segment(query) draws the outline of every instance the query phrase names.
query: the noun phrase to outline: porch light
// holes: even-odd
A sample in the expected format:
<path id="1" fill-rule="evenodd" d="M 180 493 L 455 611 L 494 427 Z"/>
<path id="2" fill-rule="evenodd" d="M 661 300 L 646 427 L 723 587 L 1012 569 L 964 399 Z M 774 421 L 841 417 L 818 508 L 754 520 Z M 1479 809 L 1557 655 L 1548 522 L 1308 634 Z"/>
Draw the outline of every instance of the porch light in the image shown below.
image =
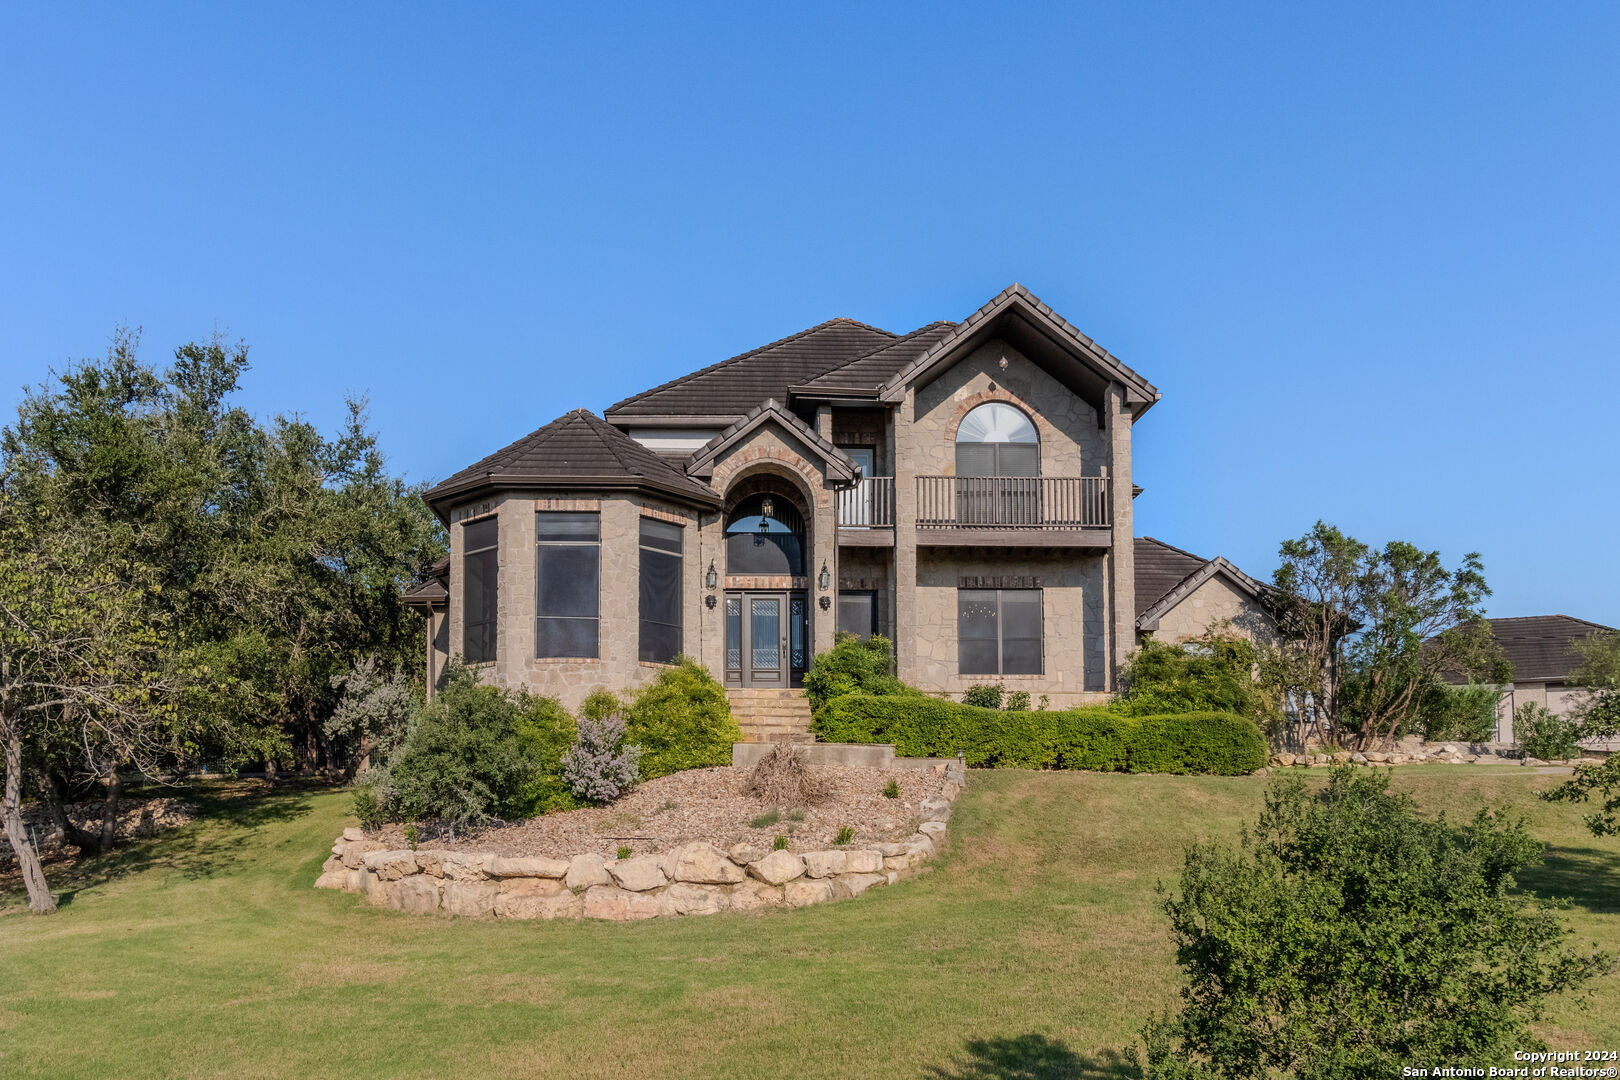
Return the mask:
<path id="1" fill-rule="evenodd" d="M 830 586 L 830 577 L 827 565 L 824 561 L 817 578 L 817 583 L 819 591 L 827 591 Z"/>
<path id="2" fill-rule="evenodd" d="M 705 582 L 707 589 L 712 590 L 717 589 L 718 580 L 717 569 L 712 559 L 705 576 Z"/>
<path id="3" fill-rule="evenodd" d="M 768 520 L 774 517 L 774 504 L 772 498 L 768 496 L 761 501 L 761 517 Z"/>

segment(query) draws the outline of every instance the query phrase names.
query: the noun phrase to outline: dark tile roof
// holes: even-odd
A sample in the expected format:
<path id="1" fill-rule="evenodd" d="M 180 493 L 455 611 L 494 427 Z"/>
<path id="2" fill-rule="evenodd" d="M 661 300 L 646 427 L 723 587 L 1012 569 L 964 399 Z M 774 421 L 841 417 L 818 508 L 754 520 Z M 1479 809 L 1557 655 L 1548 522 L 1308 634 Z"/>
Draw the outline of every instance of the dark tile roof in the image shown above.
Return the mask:
<path id="1" fill-rule="evenodd" d="M 780 424 L 820 457 L 832 478 L 852 481 L 859 475 L 857 467 L 846 453 L 821 437 L 814 429 L 773 398 L 752 409 L 740 419 L 727 427 L 687 459 L 685 466 L 689 473 L 707 478 L 713 474 L 716 457 L 762 424 L 773 421 Z"/>
<path id="2" fill-rule="evenodd" d="M 1200 569 L 1209 561 L 1151 537 L 1139 537 L 1134 539 L 1135 609 L 1138 616 L 1147 611 L 1186 578 Z"/>
<path id="3" fill-rule="evenodd" d="M 1615 632 L 1614 628 L 1564 615 L 1556 615 L 1488 619 L 1493 637 L 1503 650 L 1513 669 L 1515 682 L 1562 680 L 1572 671 L 1582 666 L 1583 659 L 1573 646 L 1576 641 L 1596 633 Z"/>
<path id="4" fill-rule="evenodd" d="M 403 589 L 402 598 L 406 606 L 421 607 L 448 601 L 448 589 L 443 581 L 435 578 Z"/>
<path id="5" fill-rule="evenodd" d="M 922 327 L 810 380 L 799 387 L 799 391 L 822 392 L 845 390 L 875 391 L 901 370 L 924 354 L 954 329 L 956 324 L 946 321 L 939 321 Z"/>
<path id="6" fill-rule="evenodd" d="M 678 416 L 741 416 L 768 399 L 788 400 L 790 387 L 804 383 L 895 340 L 895 334 L 846 318 L 836 318 L 627 398 L 604 411 L 614 423 L 633 419 Z"/>
<path id="7" fill-rule="evenodd" d="M 486 486 L 508 486 L 538 484 L 586 488 L 644 486 L 707 503 L 718 502 L 714 492 L 610 424 L 581 408 L 561 417 L 435 485 L 424 496 L 430 505 L 441 503 L 453 496 L 464 496 Z"/>

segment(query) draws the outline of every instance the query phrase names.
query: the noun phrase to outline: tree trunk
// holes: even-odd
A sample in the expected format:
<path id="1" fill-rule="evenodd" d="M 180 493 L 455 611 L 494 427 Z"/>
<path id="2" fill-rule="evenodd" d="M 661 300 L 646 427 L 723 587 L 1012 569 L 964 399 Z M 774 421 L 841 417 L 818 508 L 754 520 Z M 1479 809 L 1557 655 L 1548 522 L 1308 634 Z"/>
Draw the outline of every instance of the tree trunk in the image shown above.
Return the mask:
<path id="1" fill-rule="evenodd" d="M 56 777 L 47 772 L 42 775 L 40 786 L 43 800 L 54 824 L 62 836 L 64 843 L 77 847 L 82 854 L 87 854 L 99 848 L 99 840 L 94 834 L 75 825 L 65 813 L 65 799 Z"/>
<path id="2" fill-rule="evenodd" d="M 0 734 L 3 734 L 5 775 L 3 812 L 7 836 L 22 873 L 31 911 L 37 914 L 47 914 L 56 911 L 56 903 L 51 893 L 38 857 L 26 833 L 21 814 L 22 739 L 20 731 L 11 723 L 0 721 Z"/>
<path id="3" fill-rule="evenodd" d="M 116 841 L 116 833 L 119 797 L 121 790 L 121 782 L 116 763 L 108 769 L 106 794 L 103 807 L 98 849 L 102 854 L 111 851 Z"/>

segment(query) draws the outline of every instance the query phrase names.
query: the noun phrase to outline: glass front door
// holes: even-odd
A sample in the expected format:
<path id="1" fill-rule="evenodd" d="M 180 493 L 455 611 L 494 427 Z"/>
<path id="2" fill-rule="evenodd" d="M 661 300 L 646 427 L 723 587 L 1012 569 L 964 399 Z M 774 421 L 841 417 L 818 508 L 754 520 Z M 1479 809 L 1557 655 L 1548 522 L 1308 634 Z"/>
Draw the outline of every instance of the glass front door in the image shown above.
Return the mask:
<path id="1" fill-rule="evenodd" d="M 729 592 L 725 600 L 726 661 L 726 681 L 728 685 L 750 687 L 786 687 L 800 683 L 806 662 L 805 643 L 807 637 L 806 606 L 802 593 Z"/>

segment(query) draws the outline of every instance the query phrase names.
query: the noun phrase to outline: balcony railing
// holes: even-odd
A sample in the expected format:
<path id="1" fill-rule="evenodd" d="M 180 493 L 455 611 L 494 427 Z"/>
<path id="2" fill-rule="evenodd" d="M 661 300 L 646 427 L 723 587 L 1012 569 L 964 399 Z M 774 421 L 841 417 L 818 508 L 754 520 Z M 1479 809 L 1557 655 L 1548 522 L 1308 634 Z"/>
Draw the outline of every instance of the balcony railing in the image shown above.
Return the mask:
<path id="1" fill-rule="evenodd" d="M 837 493 L 837 518 L 839 526 L 845 528 L 894 528 L 894 477 L 865 477 L 853 487 Z"/>
<path id="2" fill-rule="evenodd" d="M 1111 524 L 1110 479 L 1103 477 L 992 477 L 918 476 L 917 481 L 917 527 L 921 529 L 958 528 L 968 529 L 1063 530 L 1107 527 Z"/>

